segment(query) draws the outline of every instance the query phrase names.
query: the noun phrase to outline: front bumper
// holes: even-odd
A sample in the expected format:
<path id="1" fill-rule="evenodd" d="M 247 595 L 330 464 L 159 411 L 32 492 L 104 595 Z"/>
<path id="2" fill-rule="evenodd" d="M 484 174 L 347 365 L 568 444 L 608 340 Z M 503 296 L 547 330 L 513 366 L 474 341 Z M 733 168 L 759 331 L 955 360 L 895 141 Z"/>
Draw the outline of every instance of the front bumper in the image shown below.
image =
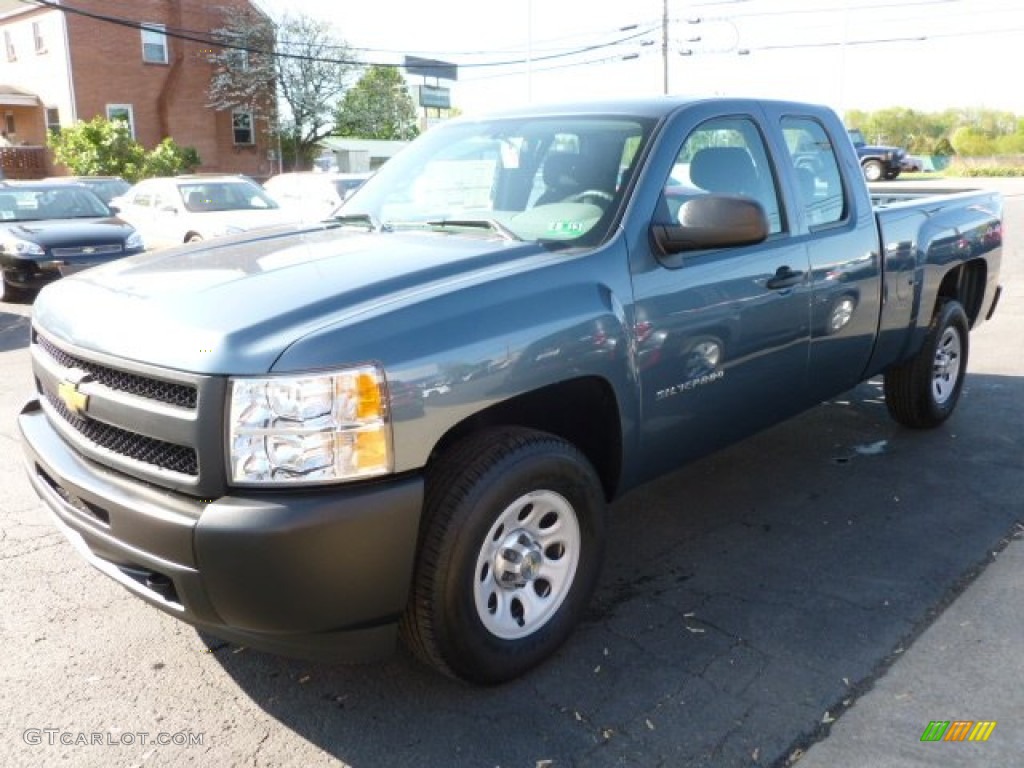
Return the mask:
<path id="1" fill-rule="evenodd" d="M 125 250 L 114 255 L 105 255 L 86 258 L 75 257 L 63 258 L 50 255 L 30 256 L 17 256 L 9 254 L 0 254 L 0 268 L 7 283 L 19 289 L 34 292 L 64 276 L 90 268 L 102 265 L 121 258 L 142 253 L 143 248 Z"/>
<path id="2" fill-rule="evenodd" d="M 18 418 L 30 481 L 66 537 L 91 564 L 152 605 L 221 638 L 261 650 L 307 658 L 353 662 L 381 658 L 392 652 L 399 618 L 404 610 L 412 575 L 423 490 L 422 478 L 413 476 L 355 487 L 239 494 L 206 501 L 152 486 L 101 466 L 73 452 L 49 424 L 36 399 L 26 405 Z"/>

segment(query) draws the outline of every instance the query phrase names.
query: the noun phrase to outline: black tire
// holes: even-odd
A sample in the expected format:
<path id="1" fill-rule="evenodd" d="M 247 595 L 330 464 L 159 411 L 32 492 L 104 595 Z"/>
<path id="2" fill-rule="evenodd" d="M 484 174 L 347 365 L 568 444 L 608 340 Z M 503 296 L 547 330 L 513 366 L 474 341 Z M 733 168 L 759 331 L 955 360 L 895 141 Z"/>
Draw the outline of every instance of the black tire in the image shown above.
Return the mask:
<path id="1" fill-rule="evenodd" d="M 25 301 L 27 294 L 23 288 L 10 285 L 0 273 L 0 301 L 11 303 L 17 303 Z"/>
<path id="2" fill-rule="evenodd" d="M 902 364 L 889 369 L 884 376 L 885 401 L 890 415 L 898 422 L 908 427 L 920 429 L 937 427 L 951 415 L 958 403 L 967 369 L 969 345 L 969 322 L 961 305 L 955 300 L 945 300 L 937 306 L 922 347 L 914 357 Z"/>
<path id="3" fill-rule="evenodd" d="M 901 171 L 890 171 L 885 174 L 885 180 L 894 180 L 899 177 Z"/>
<path id="4" fill-rule="evenodd" d="M 515 678 L 549 657 L 568 637 L 586 609 L 597 580 L 603 556 L 606 503 L 598 477 L 585 457 L 574 447 L 554 435 L 511 427 L 491 430 L 470 437 L 447 452 L 428 470 L 424 514 L 411 596 L 400 626 L 404 642 L 419 658 L 444 673 L 478 684 L 496 684 Z"/>
<path id="5" fill-rule="evenodd" d="M 863 171 L 866 181 L 878 181 L 882 179 L 884 175 L 884 169 L 881 162 L 877 160 L 868 160 L 863 163 Z"/>
<path id="6" fill-rule="evenodd" d="M 204 240 L 203 236 L 197 233 L 191 233 L 186 236 L 185 243 L 188 244 L 198 243 Z"/>

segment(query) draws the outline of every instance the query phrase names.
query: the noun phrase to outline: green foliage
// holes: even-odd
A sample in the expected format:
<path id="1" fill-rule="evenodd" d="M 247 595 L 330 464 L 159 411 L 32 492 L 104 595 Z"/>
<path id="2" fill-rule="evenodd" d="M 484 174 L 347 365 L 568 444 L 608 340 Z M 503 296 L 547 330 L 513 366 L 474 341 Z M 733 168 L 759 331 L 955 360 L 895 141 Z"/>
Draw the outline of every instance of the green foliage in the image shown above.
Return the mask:
<path id="1" fill-rule="evenodd" d="M 150 153 L 131 137 L 128 125 L 122 120 L 108 120 L 100 115 L 87 122 L 81 122 L 50 135 L 47 140 L 57 162 L 65 166 L 75 175 L 107 175 L 120 176 L 131 182 L 148 176 L 169 175 L 194 170 L 200 163 L 199 155 L 193 147 L 179 147 L 171 138 L 166 138 Z"/>
<path id="2" fill-rule="evenodd" d="M 947 169 L 946 175 L 961 177 L 1024 177 L 1024 166 L 982 166 L 972 167 L 960 165 L 954 165 Z"/>
<path id="3" fill-rule="evenodd" d="M 1017 154 L 1024 151 L 1024 119 L 1011 113 L 984 109 L 950 109 L 937 113 L 924 113 L 904 108 L 890 108 L 872 112 L 853 110 L 846 113 L 845 119 L 847 126 L 860 128 L 869 142 L 902 146 L 912 154 L 937 155 L 985 156 L 999 154 Z"/>
<path id="4" fill-rule="evenodd" d="M 419 134 L 416 109 L 401 73 L 395 67 L 375 66 L 370 67 L 353 88 L 347 91 L 336 112 L 335 131 L 338 135 L 356 138 L 390 140 L 411 140 Z"/>
<path id="5" fill-rule="evenodd" d="M 956 129 L 950 139 L 952 145 L 957 154 L 965 156 L 983 156 L 995 154 L 995 143 L 993 138 L 977 127 L 964 125 Z"/>
<path id="6" fill-rule="evenodd" d="M 120 120 L 110 121 L 100 115 L 88 122 L 82 122 L 52 134 L 48 138 L 48 142 L 53 151 L 56 161 L 70 169 L 73 175 L 112 175 L 121 176 L 129 181 L 134 181 L 141 177 L 145 156 L 145 149 L 131 137 L 128 125 Z"/>
<path id="7" fill-rule="evenodd" d="M 173 139 L 167 137 L 152 151 L 146 155 L 143 168 L 143 177 L 169 176 L 192 172 L 200 165 L 201 161 L 197 150 L 192 147 L 181 147 L 175 143 Z"/>

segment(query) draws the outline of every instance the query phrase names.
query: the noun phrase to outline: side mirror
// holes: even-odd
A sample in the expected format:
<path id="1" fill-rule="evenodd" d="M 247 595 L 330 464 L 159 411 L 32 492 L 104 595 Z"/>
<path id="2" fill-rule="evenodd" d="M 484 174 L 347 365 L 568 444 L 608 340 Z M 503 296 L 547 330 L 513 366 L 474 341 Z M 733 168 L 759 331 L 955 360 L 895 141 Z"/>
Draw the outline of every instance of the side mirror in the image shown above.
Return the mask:
<path id="1" fill-rule="evenodd" d="M 755 244 L 767 239 L 769 228 L 766 214 L 760 203 L 748 198 L 713 195 L 701 195 L 683 202 L 678 211 L 678 224 L 651 224 L 651 236 L 656 246 L 665 255 L 688 251 Z"/>

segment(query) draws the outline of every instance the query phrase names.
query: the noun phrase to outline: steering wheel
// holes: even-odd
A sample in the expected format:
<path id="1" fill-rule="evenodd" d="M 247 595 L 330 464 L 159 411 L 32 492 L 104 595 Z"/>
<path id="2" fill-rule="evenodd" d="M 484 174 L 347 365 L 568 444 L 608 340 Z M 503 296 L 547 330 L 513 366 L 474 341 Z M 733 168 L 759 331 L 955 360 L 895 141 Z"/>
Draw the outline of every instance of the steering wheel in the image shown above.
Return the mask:
<path id="1" fill-rule="evenodd" d="M 588 198 L 596 198 L 605 202 L 611 202 L 614 196 L 605 190 L 597 189 L 589 189 L 571 195 L 565 198 L 564 202 L 583 202 Z"/>

